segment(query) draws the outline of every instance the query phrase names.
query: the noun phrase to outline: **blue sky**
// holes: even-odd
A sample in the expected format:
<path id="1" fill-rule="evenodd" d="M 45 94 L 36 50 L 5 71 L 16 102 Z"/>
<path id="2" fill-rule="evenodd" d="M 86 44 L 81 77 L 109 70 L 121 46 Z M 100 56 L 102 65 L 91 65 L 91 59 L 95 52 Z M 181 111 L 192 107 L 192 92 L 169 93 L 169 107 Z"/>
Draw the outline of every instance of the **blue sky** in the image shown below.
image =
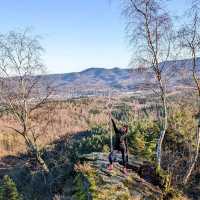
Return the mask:
<path id="1" fill-rule="evenodd" d="M 119 2 L 121 0 L 0 0 L 0 32 L 6 32 L 10 30 L 23 29 L 30 26 L 33 30 L 33 34 L 40 34 L 43 38 L 41 42 L 43 47 L 45 48 L 44 61 L 48 69 L 48 73 L 59 73 L 76 71 L 80 71 L 89 67 L 105 67 L 109 68 L 114 67 L 127 67 L 130 61 L 131 53 L 124 29 L 124 19 L 121 15 L 121 8 Z M 182 11 L 190 0 L 171 0 L 170 5 L 171 12 L 175 14 Z"/>

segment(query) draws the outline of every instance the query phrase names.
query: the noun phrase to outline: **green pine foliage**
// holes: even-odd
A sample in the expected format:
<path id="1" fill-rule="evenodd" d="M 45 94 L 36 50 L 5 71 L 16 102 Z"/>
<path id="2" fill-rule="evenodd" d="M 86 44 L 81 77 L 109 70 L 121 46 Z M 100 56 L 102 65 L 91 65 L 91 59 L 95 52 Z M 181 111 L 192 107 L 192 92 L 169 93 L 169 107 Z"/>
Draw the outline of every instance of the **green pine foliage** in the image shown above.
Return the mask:
<path id="1" fill-rule="evenodd" d="M 3 179 L 2 183 L 0 187 L 0 200 L 22 200 L 22 198 L 20 194 L 18 193 L 16 185 L 14 181 L 7 175 L 5 175 Z"/>
<path id="2" fill-rule="evenodd" d="M 84 137 L 80 139 L 82 140 L 74 141 L 73 145 L 67 150 L 70 152 L 70 156 L 74 159 L 78 157 L 78 155 L 83 154 L 94 152 L 97 152 L 108 151 L 110 144 L 110 135 L 106 127 L 100 126 L 96 126 L 91 129 L 91 131 Z"/>
<path id="3" fill-rule="evenodd" d="M 129 136 L 128 134 L 129 149 L 130 153 L 140 156 L 151 161 L 155 159 L 155 154 L 156 144 L 157 136 L 158 138 L 159 129 L 158 125 L 149 119 L 142 119 L 144 120 L 130 122 L 129 127 Z"/>

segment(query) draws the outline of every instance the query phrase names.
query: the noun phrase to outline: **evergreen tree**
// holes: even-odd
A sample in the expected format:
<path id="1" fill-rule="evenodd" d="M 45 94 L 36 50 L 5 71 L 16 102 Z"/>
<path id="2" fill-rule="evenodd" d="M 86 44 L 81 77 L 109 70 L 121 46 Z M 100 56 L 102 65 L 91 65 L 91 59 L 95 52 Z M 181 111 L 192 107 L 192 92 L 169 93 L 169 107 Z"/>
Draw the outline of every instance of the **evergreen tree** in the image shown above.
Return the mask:
<path id="1" fill-rule="evenodd" d="M 20 200 L 22 199 L 20 195 L 17 190 L 15 182 L 7 175 L 5 175 L 3 179 L 2 184 L 0 187 L 0 200 Z"/>

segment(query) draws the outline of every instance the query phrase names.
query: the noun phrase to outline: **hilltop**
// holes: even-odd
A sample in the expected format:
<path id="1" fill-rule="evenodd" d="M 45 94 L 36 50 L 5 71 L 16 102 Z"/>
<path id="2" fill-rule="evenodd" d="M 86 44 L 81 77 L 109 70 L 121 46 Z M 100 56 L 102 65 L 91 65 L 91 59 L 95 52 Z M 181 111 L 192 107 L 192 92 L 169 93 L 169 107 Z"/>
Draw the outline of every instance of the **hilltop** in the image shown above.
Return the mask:
<path id="1" fill-rule="evenodd" d="M 51 74 L 42 76 L 42 81 L 52 83 L 56 88 L 56 95 L 61 98 L 65 97 L 88 96 L 94 96 L 103 95 L 111 89 L 116 92 L 134 92 L 142 90 L 148 90 L 155 85 L 155 81 L 152 72 L 149 68 L 118 68 L 116 67 L 111 69 L 101 68 L 97 68 L 93 67 L 87 69 L 80 72 L 67 73 L 59 74 Z M 182 88 L 187 87 L 192 85 L 191 76 L 191 60 L 188 59 L 184 60 L 177 60 L 164 62 L 159 65 L 163 68 L 163 74 L 167 83 L 169 90 L 176 90 L 176 88 Z M 198 64 L 200 61 L 200 59 L 198 59 Z"/>

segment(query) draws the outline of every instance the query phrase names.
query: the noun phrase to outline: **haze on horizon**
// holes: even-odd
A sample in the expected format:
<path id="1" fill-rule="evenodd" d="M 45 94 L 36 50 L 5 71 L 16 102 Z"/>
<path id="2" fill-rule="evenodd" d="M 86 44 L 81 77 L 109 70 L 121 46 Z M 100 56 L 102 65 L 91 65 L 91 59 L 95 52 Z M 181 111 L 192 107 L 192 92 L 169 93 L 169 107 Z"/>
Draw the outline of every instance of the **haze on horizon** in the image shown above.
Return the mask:
<path id="1" fill-rule="evenodd" d="M 125 23 L 121 13 L 120 0 L 116 1 L 112 0 L 60 0 L 55 1 L 51 0 L 46 0 L 42 1 L 36 0 L 23 0 L 19 1 L 11 0 L 1 1 L 0 14 L 0 20 L 1 26 L 0 31 L 2 34 L 11 30 L 22 29 L 29 27 L 32 29 L 33 34 L 42 36 L 42 40 L 41 43 L 45 50 L 44 57 L 44 62 L 47 67 L 49 73 L 63 73 L 81 71 L 90 67 L 103 67 L 107 68 L 120 67 L 128 67 L 131 57 L 131 52 L 125 32 Z M 189 0 L 171 0 L 169 9 L 172 13 L 183 12 Z"/>

